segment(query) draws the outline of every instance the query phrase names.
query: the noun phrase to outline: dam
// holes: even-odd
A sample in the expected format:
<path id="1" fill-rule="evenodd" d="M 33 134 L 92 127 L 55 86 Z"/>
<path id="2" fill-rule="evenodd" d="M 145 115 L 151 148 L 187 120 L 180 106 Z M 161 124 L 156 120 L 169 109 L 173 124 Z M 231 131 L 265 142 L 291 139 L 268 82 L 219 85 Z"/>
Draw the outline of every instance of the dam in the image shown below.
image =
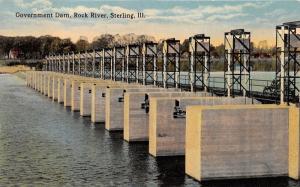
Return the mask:
<path id="1" fill-rule="evenodd" d="M 251 34 L 243 29 L 236 29 L 225 33 L 225 52 L 224 87 L 212 87 L 210 83 L 210 37 L 204 34 L 195 35 L 189 38 L 190 65 L 188 83 L 182 83 L 180 67 L 180 41 L 173 38 L 164 40 L 162 50 L 162 68 L 158 68 L 158 50 L 157 43 L 149 42 L 82 52 L 47 56 L 42 71 L 27 71 L 25 84 L 75 113 L 77 111 L 82 118 L 90 118 L 95 126 L 103 125 L 109 133 L 122 132 L 122 139 L 131 144 L 140 142 L 147 143 L 149 155 L 155 158 L 185 156 L 185 174 L 198 181 L 203 181 L 219 179 L 233 179 L 238 178 L 287 176 L 295 180 L 299 179 L 300 156 L 299 151 L 299 93 L 296 82 L 285 84 L 285 81 L 290 81 L 295 79 L 284 66 L 295 61 L 285 57 L 286 53 L 293 54 L 298 52 L 299 41 L 289 40 L 278 43 L 281 71 L 277 74 L 273 85 L 265 88 L 263 92 L 259 92 L 251 90 L 250 38 Z M 276 27 L 276 32 L 283 34 L 289 32 L 296 33 L 292 29 L 300 27 L 298 22 L 288 23 Z M 286 43 L 294 48 L 285 49 Z"/>

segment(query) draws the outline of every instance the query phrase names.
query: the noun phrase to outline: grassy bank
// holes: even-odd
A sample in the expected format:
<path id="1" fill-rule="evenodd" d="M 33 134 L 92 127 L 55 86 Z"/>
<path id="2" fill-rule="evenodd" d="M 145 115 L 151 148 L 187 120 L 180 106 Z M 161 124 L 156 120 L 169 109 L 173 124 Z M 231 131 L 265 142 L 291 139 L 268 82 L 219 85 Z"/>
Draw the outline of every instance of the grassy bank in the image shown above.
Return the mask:
<path id="1" fill-rule="evenodd" d="M 30 67 L 22 65 L 18 65 L 16 66 L 0 66 L 0 74 L 12 74 L 22 71 L 26 71 L 30 70 Z"/>

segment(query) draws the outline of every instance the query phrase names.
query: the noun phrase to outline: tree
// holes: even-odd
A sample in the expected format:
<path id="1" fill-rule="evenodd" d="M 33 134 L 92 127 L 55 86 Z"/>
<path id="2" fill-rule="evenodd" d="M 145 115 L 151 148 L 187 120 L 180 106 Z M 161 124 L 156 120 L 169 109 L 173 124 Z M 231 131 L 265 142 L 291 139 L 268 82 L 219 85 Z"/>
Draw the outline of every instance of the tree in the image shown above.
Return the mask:
<path id="1" fill-rule="evenodd" d="M 185 39 L 183 43 L 181 44 L 180 45 L 180 49 L 181 55 L 185 53 L 188 53 L 189 51 L 189 39 Z"/>
<path id="2" fill-rule="evenodd" d="M 81 51 L 85 51 L 89 49 L 89 45 L 88 41 L 81 39 L 80 39 L 76 42 L 75 47 L 76 45 L 76 51 L 79 51 L 77 52 Z"/>
<path id="3" fill-rule="evenodd" d="M 224 44 L 221 44 L 217 46 L 211 46 L 211 53 L 212 57 L 218 58 L 222 58 L 223 57 L 225 52 L 224 49 L 225 51 L 224 46 Z"/>
<path id="4" fill-rule="evenodd" d="M 100 49 L 110 47 L 112 47 L 115 42 L 115 37 L 113 35 L 109 34 L 102 34 L 101 36 L 95 39 L 94 40 L 91 44 L 91 47 L 94 49 Z"/>

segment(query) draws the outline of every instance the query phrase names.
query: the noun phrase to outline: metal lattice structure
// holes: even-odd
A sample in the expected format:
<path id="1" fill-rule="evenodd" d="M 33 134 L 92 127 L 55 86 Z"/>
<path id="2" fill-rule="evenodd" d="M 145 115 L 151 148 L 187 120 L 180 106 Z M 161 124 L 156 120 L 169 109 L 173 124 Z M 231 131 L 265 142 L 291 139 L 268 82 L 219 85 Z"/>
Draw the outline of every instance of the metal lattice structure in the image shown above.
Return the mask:
<path id="1" fill-rule="evenodd" d="M 57 60 L 58 56 L 54 55 L 56 56 L 53 56 L 53 62 L 54 66 L 53 64 L 54 70 L 56 72 L 58 72 L 58 66 L 59 68 L 58 64 L 58 61 Z"/>
<path id="2" fill-rule="evenodd" d="M 85 55 L 85 76 L 90 77 L 94 77 L 94 68 L 95 70 L 94 66 L 95 68 L 94 59 L 95 59 L 94 56 L 95 55 L 93 51 L 86 51 L 84 57 Z"/>
<path id="3" fill-rule="evenodd" d="M 103 51 L 103 79 L 111 79 L 112 81 L 113 77 L 113 49 L 111 48 L 104 48 Z"/>
<path id="4" fill-rule="evenodd" d="M 52 71 L 56 72 L 57 70 L 56 57 L 57 56 L 52 55 L 51 59 L 52 63 L 51 62 L 52 66 Z"/>
<path id="5" fill-rule="evenodd" d="M 60 73 L 64 73 L 64 67 L 63 54 L 59 55 L 58 54 L 59 67 L 59 71 Z"/>
<path id="6" fill-rule="evenodd" d="M 56 55 L 55 58 L 55 68 L 56 72 L 60 72 L 60 66 L 59 55 Z"/>
<path id="7" fill-rule="evenodd" d="M 114 70 L 113 69 L 114 75 L 114 77 L 113 75 L 115 81 L 124 81 L 125 79 L 125 73 L 124 69 L 125 65 L 125 47 L 121 46 L 115 46 L 114 49 L 113 53 L 114 55 L 114 62 L 113 66 Z"/>
<path id="8" fill-rule="evenodd" d="M 175 40 L 175 38 L 171 38 L 163 41 L 163 87 L 165 88 L 169 87 L 173 87 L 178 88 L 180 84 L 179 75 L 180 77 L 180 42 L 179 40 Z"/>
<path id="9" fill-rule="evenodd" d="M 73 67 L 74 65 L 72 59 L 72 57 L 69 52 L 67 56 L 68 66 L 68 72 L 69 74 L 73 74 Z"/>
<path id="10" fill-rule="evenodd" d="M 142 52 L 143 58 L 143 79 L 142 84 L 145 85 L 149 84 L 156 85 L 157 83 L 157 43 L 149 42 L 147 42 L 143 44 Z"/>
<path id="11" fill-rule="evenodd" d="M 288 104 L 291 102 L 295 103 L 299 103 L 299 80 L 300 60 L 299 62 L 300 52 L 300 20 L 295 22 L 291 22 L 283 23 L 282 25 L 276 26 L 276 86 L 277 94 L 280 94 L 280 103 L 288 102 Z"/>
<path id="12" fill-rule="evenodd" d="M 47 59 L 48 63 L 48 67 L 47 70 L 50 71 L 54 71 L 53 64 L 53 59 L 52 55 L 49 55 Z"/>
<path id="13" fill-rule="evenodd" d="M 81 62 L 80 57 L 80 53 L 76 54 L 73 52 L 72 54 L 72 58 L 74 66 L 73 71 L 74 73 L 72 74 L 79 75 L 80 75 L 80 66 Z"/>
<path id="14" fill-rule="evenodd" d="M 94 77 L 97 78 L 101 78 L 101 69 L 102 57 L 102 53 L 98 51 L 95 50 L 93 51 L 94 55 Z"/>
<path id="15" fill-rule="evenodd" d="M 48 71 L 48 62 L 49 64 L 48 56 L 46 56 L 42 67 L 42 71 Z"/>
<path id="16" fill-rule="evenodd" d="M 224 42 L 225 46 L 224 67 L 224 77 L 225 83 L 224 88 L 227 92 L 227 97 L 231 96 L 233 97 L 236 95 L 241 95 L 245 96 L 249 93 L 250 89 L 250 52 L 251 54 L 250 47 L 250 40 L 251 36 L 249 32 L 244 31 L 244 29 L 236 29 L 225 33 L 225 37 Z"/>
<path id="17" fill-rule="evenodd" d="M 63 73 L 68 73 L 68 68 L 67 55 L 66 56 L 63 52 L 62 56 L 63 68 Z"/>
<path id="18" fill-rule="evenodd" d="M 126 76 L 127 80 L 126 80 L 128 83 L 133 82 L 137 82 L 139 81 L 139 77 L 140 53 L 140 46 L 136 44 L 129 44 L 131 45 L 127 45 L 126 50 Z M 142 72 L 141 73 L 142 75 Z"/>
<path id="19" fill-rule="evenodd" d="M 79 64 L 78 68 L 79 66 L 79 75 L 84 76 L 85 76 L 86 62 L 84 53 L 80 52 L 77 54 L 77 57 L 79 62 L 78 66 Z"/>
<path id="20" fill-rule="evenodd" d="M 58 64 L 58 61 L 57 60 L 58 56 L 54 56 L 53 58 L 54 70 L 56 72 L 58 72 L 58 66 L 59 68 Z"/>
<path id="21" fill-rule="evenodd" d="M 199 34 L 189 38 L 189 70 L 190 86 L 190 90 L 192 91 L 196 91 L 201 90 L 207 91 L 209 90 L 208 85 L 209 87 L 208 83 L 210 72 L 210 37 L 206 36 L 203 34 Z"/>

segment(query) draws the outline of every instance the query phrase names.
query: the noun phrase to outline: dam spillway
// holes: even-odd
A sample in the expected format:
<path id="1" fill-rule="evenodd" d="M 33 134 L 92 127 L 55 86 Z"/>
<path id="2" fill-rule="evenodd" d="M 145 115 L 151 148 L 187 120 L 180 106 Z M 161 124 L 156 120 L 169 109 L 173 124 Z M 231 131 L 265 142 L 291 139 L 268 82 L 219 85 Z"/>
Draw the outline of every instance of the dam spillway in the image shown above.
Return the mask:
<path id="1" fill-rule="evenodd" d="M 270 104 L 262 104 L 257 101 L 243 97 L 232 98 L 220 97 L 204 92 L 186 92 L 176 88 L 162 88 L 134 83 L 129 84 L 122 82 L 43 71 L 31 71 L 26 73 L 26 81 L 28 86 L 51 98 L 53 102 L 58 102 L 58 96 L 63 95 L 59 102 L 63 105 L 65 101 L 69 103 L 68 106 L 87 117 L 91 117 L 93 112 L 102 112 L 96 115 L 102 116 L 101 121 L 105 123 L 106 131 L 124 131 L 124 140 L 129 142 L 142 141 L 149 141 L 149 154 L 156 157 L 185 155 L 186 174 L 200 181 L 224 178 L 238 178 L 268 176 L 288 176 L 294 179 L 299 179 L 299 108 L 295 106 L 286 106 Z M 72 82 L 69 89 L 57 87 L 65 87 L 65 81 Z M 61 80 L 64 84 L 59 84 L 57 80 Z M 92 92 L 98 88 L 97 94 Z M 100 123 L 95 125 L 104 125 Z M 84 114 L 88 111 L 88 115 Z"/>
<path id="2" fill-rule="evenodd" d="M 209 180 L 273 176 L 286 176 L 298 180 L 300 175 L 299 168 L 299 105 L 294 103 L 299 103 L 300 95 L 295 76 L 299 70 L 297 61 L 300 43 L 298 31 L 300 27 L 299 22 L 288 22 L 276 27 L 276 36 L 284 35 L 289 37 L 276 37 L 276 77 L 271 83 L 264 86 L 258 91 L 252 88 L 258 86 L 255 81 L 262 82 L 251 78 L 251 33 L 242 29 L 235 29 L 224 33 L 224 71 L 223 82 L 213 82 L 215 77 L 210 77 L 211 53 L 210 37 L 204 34 L 198 34 L 190 37 L 188 41 L 188 75 L 182 75 L 180 60 L 182 54 L 180 41 L 174 38 L 163 40 L 160 53 L 158 49 L 158 43 L 148 42 L 122 45 L 69 54 L 48 55 L 41 71 L 35 71 L 27 72 L 27 85 L 47 96 L 54 102 L 63 104 L 74 112 L 79 112 L 81 117 L 90 118 L 95 125 L 103 125 L 108 132 L 123 131 L 123 139 L 130 143 L 147 142 L 149 148 L 148 153 L 155 158 L 185 156 L 185 174 L 199 181 Z M 290 65 L 295 66 L 292 71 Z M 293 40 L 288 39 L 291 35 Z"/>

